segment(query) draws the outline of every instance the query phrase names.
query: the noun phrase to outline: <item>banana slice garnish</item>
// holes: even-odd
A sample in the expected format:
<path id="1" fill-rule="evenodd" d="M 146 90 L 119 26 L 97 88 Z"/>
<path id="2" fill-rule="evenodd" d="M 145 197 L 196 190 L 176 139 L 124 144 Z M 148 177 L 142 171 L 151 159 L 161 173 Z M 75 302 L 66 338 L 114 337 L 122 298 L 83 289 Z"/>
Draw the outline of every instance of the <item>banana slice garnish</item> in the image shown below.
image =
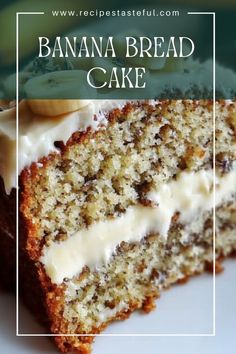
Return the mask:
<path id="1" fill-rule="evenodd" d="M 4 92 L 5 92 L 7 98 L 9 98 L 14 99 L 16 96 L 16 74 L 14 73 L 7 77 L 3 83 Z M 23 72 L 19 72 L 18 76 L 19 94 L 21 96 L 23 96 L 25 92 L 24 91 L 24 86 L 27 81 L 35 75 L 31 72 L 27 72 L 21 71 Z"/>
<path id="2" fill-rule="evenodd" d="M 26 95 L 29 99 L 27 101 L 31 109 L 35 114 L 47 116 L 56 116 L 78 110 L 89 104 L 90 99 L 81 99 L 78 97 L 94 97 L 95 92 L 90 86 L 85 84 L 87 81 L 86 77 L 87 75 L 86 71 L 78 70 L 67 70 L 65 71 L 58 71 L 49 73 L 30 79 L 25 85 L 25 89 Z M 77 97 L 79 98 L 72 99 L 69 97 Z"/>
<path id="3" fill-rule="evenodd" d="M 137 56 L 133 57 L 127 57 L 126 60 L 128 64 L 135 66 L 141 66 L 146 68 L 151 71 L 169 72 L 173 72 L 182 70 L 184 63 L 184 58 L 162 57 L 157 58 L 153 57 L 147 57 L 147 56 L 140 58 L 138 54 Z M 126 54 L 126 42 L 125 37 L 133 37 L 137 39 L 137 43 L 134 45 L 138 48 L 140 48 L 139 37 L 146 37 L 146 35 L 140 31 L 135 29 L 131 31 L 121 32 L 114 36 L 114 41 L 116 52 L 120 58 L 124 58 Z M 184 43 L 183 52 L 188 51 L 188 45 Z M 165 44 L 163 44 L 163 50 L 167 49 Z M 176 44 L 176 48 L 178 51 L 178 44 Z"/>

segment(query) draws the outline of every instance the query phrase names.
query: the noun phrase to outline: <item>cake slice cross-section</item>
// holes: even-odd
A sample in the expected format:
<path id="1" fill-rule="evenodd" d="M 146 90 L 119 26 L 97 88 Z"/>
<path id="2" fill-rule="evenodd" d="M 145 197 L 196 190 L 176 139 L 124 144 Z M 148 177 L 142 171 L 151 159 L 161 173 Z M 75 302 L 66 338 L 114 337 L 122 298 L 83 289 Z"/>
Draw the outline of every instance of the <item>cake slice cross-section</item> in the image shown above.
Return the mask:
<path id="1" fill-rule="evenodd" d="M 85 336 L 100 333 L 112 321 L 125 319 L 136 309 L 148 312 L 154 309 L 156 300 L 164 289 L 177 282 L 183 282 L 189 277 L 212 267 L 213 261 L 213 211 L 215 207 L 215 252 L 216 262 L 236 251 L 236 128 L 235 124 L 236 102 L 223 100 L 216 102 L 215 141 L 214 136 L 213 102 L 209 100 L 186 100 L 148 100 L 128 102 L 99 100 L 89 101 L 88 105 L 75 112 L 56 117 L 39 117 L 32 113 L 26 101 L 20 102 L 21 128 L 19 139 L 20 154 L 19 199 L 19 282 L 21 295 L 27 304 L 55 337 L 58 348 L 63 352 L 90 353 L 93 336 Z M 9 200 L 16 197 L 5 190 L 4 199 Z M 10 168 L 4 185 L 10 185 Z"/>

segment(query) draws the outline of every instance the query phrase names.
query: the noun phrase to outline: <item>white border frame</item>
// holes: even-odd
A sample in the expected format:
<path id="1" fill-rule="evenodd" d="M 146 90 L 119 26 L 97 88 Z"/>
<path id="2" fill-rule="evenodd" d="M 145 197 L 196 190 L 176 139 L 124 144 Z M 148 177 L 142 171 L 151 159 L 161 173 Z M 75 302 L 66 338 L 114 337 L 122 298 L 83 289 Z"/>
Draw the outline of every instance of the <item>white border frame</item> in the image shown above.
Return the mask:
<path id="1" fill-rule="evenodd" d="M 120 334 L 122 333 L 114 334 L 116 333 L 108 334 L 104 333 L 94 334 L 70 334 L 34 333 L 30 334 L 24 333 L 19 333 L 19 229 L 18 231 L 19 223 L 19 212 L 18 208 L 19 194 L 19 182 L 17 177 L 16 180 L 16 251 L 16 337 L 59 337 L 63 336 L 72 337 L 81 337 L 85 336 L 90 337 L 99 337 L 97 336 L 106 337 L 215 337 L 215 321 L 216 317 L 215 314 L 216 310 L 215 293 L 215 216 L 215 12 L 187 12 L 188 15 L 213 15 L 213 78 L 212 76 L 213 84 L 213 256 L 213 328 L 213 333 L 187 334 L 164 334 L 128 333 Z M 44 12 L 16 12 L 16 157 L 16 170 L 18 176 L 18 159 L 19 143 L 18 139 L 19 129 L 19 52 L 19 15 L 44 15 Z"/>

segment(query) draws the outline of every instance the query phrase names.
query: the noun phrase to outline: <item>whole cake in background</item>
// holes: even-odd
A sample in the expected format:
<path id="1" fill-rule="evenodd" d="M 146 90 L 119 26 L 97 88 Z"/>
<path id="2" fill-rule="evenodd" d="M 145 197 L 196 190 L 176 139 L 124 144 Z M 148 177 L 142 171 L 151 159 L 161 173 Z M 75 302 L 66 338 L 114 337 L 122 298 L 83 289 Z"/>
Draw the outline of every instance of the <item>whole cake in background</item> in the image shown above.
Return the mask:
<path id="1" fill-rule="evenodd" d="M 213 207 L 216 207 L 216 266 L 220 267 L 219 260 L 233 253 L 236 249 L 236 104 L 233 100 L 216 100 L 215 149 L 213 143 L 213 100 L 161 99 L 161 92 L 157 92 L 157 100 L 107 100 L 105 95 L 97 100 L 56 100 L 52 101 L 22 100 L 19 105 L 20 130 L 18 139 L 19 147 L 19 258 L 20 294 L 35 314 L 55 336 L 56 345 L 63 352 L 90 353 L 93 337 L 73 336 L 73 334 L 95 334 L 101 332 L 111 321 L 127 318 L 136 308 L 148 312 L 155 307 L 155 300 L 163 289 L 212 267 L 213 261 Z M 4 269 L 6 282 L 14 283 L 15 215 L 16 196 L 15 147 L 15 109 L 3 102 L 0 117 L 0 169 L 1 179 L 0 216 L 1 270 Z M 215 198 L 213 198 L 213 165 L 216 169 L 215 180 Z M 191 73 L 185 73 L 187 83 L 191 82 Z M 168 90 L 167 79 L 161 91 Z M 189 84 L 185 88 L 188 93 L 192 88 Z M 30 78 L 25 85 L 30 88 Z M 47 73 L 48 77 L 56 73 Z"/>

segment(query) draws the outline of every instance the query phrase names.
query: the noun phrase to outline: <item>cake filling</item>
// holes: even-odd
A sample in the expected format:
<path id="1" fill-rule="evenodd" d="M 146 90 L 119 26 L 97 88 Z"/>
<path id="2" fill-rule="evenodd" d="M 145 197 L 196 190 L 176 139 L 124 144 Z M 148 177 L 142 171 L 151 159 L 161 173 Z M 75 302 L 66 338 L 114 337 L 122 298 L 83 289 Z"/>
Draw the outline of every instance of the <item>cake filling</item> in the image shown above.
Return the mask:
<path id="1" fill-rule="evenodd" d="M 215 199 L 215 206 L 218 206 L 234 193 L 236 186 L 236 169 L 223 176 L 216 176 L 216 191 L 215 198 L 213 198 L 213 170 L 203 170 L 196 172 L 182 172 L 174 181 L 164 184 L 157 190 L 149 192 L 146 197 L 152 205 L 147 207 L 140 204 L 129 207 L 126 212 L 116 218 L 97 222 L 85 229 L 80 230 L 66 240 L 58 243 L 54 243 L 49 246 L 44 248 L 41 260 L 45 267 L 47 275 L 50 277 L 52 282 L 58 284 L 62 283 L 65 278 L 71 278 L 80 273 L 85 265 L 91 268 L 99 269 L 103 265 L 109 262 L 117 247 L 123 242 L 138 242 L 151 233 L 158 233 L 166 240 L 171 223 L 172 218 L 178 211 L 179 215 L 179 222 L 184 224 L 192 222 L 199 213 L 213 209 L 213 199 Z"/>

